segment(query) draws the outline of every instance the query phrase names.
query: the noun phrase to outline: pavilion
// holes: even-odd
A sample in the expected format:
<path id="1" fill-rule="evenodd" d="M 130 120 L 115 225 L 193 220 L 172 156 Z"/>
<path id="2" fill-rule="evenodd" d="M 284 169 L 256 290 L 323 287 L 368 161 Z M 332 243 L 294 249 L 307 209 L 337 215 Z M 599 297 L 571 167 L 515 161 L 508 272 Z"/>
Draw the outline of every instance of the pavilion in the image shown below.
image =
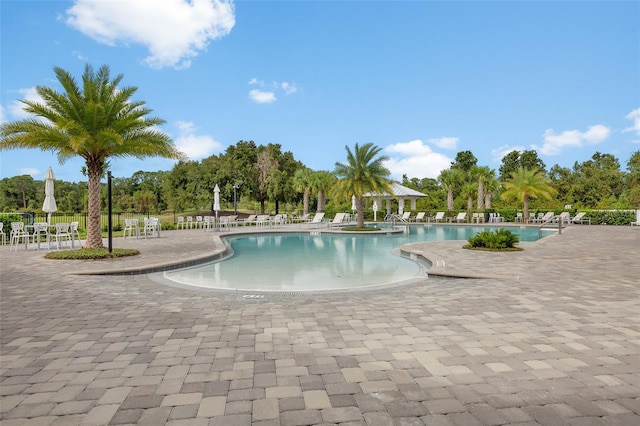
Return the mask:
<path id="1" fill-rule="evenodd" d="M 374 192 L 364 194 L 363 197 L 373 199 L 373 207 L 374 213 L 378 211 L 382 205 L 382 201 L 385 200 L 385 206 L 386 214 L 391 214 L 391 200 L 398 200 L 398 214 L 402 215 L 404 213 L 406 200 L 410 201 L 410 211 L 416 211 L 416 200 L 421 197 L 427 197 L 428 195 L 404 186 L 394 181 L 391 185 L 391 194 L 387 193 L 378 194 Z"/>

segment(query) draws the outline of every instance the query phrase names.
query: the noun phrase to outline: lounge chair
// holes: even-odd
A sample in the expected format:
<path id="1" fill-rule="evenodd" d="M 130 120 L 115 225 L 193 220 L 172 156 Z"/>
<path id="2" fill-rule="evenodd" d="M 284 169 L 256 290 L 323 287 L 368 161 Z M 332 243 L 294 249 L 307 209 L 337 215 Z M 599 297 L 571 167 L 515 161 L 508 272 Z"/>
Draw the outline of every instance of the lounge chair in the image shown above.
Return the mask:
<path id="1" fill-rule="evenodd" d="M 256 223 L 257 215 L 255 214 L 250 214 L 247 218 L 239 220 L 238 223 L 240 223 L 244 225 L 245 226 L 251 225 Z"/>
<path id="2" fill-rule="evenodd" d="M 300 216 L 294 216 L 291 218 L 291 222 L 298 223 L 303 222 L 307 222 L 311 220 L 310 213 L 306 213 Z"/>
<path id="3" fill-rule="evenodd" d="M 424 221 L 426 212 L 418 212 L 414 218 L 411 220 L 414 222 L 419 222 Z"/>
<path id="4" fill-rule="evenodd" d="M 454 219 L 457 223 L 459 223 L 465 221 L 466 221 L 466 212 L 461 212 L 454 218 L 450 218 L 449 222 L 453 222 Z"/>
<path id="5" fill-rule="evenodd" d="M 344 226 L 347 215 L 347 213 L 336 213 L 336 214 L 332 221 L 327 223 L 330 229 L 331 228 L 335 226 L 339 227 L 340 226 Z"/>
<path id="6" fill-rule="evenodd" d="M 472 216 L 472 223 L 484 223 L 484 214 L 482 213 L 473 213 Z"/>
<path id="7" fill-rule="evenodd" d="M 402 220 L 407 222 L 410 221 L 411 212 L 404 212 L 402 216 Z"/>
<path id="8" fill-rule="evenodd" d="M 444 219 L 445 215 L 445 213 L 443 212 L 437 212 L 433 219 L 436 223 L 440 223 L 439 222 Z"/>
<path id="9" fill-rule="evenodd" d="M 320 212 L 315 214 L 315 215 L 311 221 L 304 223 L 310 227 L 315 226 L 321 227 L 320 226 L 322 225 L 324 217 L 325 212 Z"/>
<path id="10" fill-rule="evenodd" d="M 568 224 L 571 220 L 570 213 L 568 212 L 562 212 L 558 217 L 554 219 L 554 223 L 558 223 L 560 220 L 564 225 L 564 223 Z"/>
<path id="11" fill-rule="evenodd" d="M 582 224 L 586 223 L 591 224 L 590 218 L 588 217 L 584 217 L 586 213 L 584 212 L 579 212 L 574 217 L 570 219 L 568 223 L 573 224 Z"/>
<path id="12" fill-rule="evenodd" d="M 541 216 L 540 217 L 540 212 L 538 216 L 539 216 L 535 221 L 536 223 L 543 224 L 547 222 L 550 222 L 551 220 L 554 216 L 554 212 L 552 211 L 550 211 Z"/>

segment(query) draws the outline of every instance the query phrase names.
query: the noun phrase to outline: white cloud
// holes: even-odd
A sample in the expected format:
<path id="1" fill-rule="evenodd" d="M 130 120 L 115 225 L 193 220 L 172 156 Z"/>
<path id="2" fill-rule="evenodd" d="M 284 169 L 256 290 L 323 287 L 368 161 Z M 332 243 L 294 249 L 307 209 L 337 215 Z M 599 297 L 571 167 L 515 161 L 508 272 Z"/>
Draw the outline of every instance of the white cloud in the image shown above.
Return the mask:
<path id="1" fill-rule="evenodd" d="M 282 82 L 281 85 L 282 88 L 287 95 L 292 94 L 298 91 L 298 89 L 295 84 L 293 84 L 286 82 Z"/>
<path id="2" fill-rule="evenodd" d="M 247 83 L 250 85 L 259 87 L 259 89 L 254 89 L 250 90 L 249 95 L 250 99 L 257 103 L 272 103 L 277 100 L 276 93 L 278 91 L 282 91 L 286 95 L 290 95 L 298 91 L 298 87 L 294 83 L 273 81 L 267 85 L 264 81 L 253 78 Z"/>
<path id="3" fill-rule="evenodd" d="M 190 160 L 199 160 L 207 157 L 222 149 L 222 144 L 209 136 L 196 135 L 194 123 L 181 121 L 177 123 L 179 134 L 175 141 L 176 147 L 188 156 Z"/>
<path id="4" fill-rule="evenodd" d="M 428 140 L 429 143 L 443 149 L 452 150 L 456 149 L 458 143 L 459 143 L 460 139 L 456 137 L 442 137 L 440 138 L 433 138 Z"/>
<path id="5" fill-rule="evenodd" d="M 37 93 L 35 87 L 30 87 L 32 88 L 27 88 L 15 90 L 19 93 L 20 100 L 15 100 L 7 107 L 8 116 L 12 119 L 16 120 L 20 120 L 34 117 L 30 114 L 24 110 L 25 104 L 20 101 L 25 100 L 43 103 L 42 99 Z"/>
<path id="6" fill-rule="evenodd" d="M 254 89 L 249 92 L 250 99 L 257 103 L 274 103 L 277 99 L 274 92 L 264 91 L 258 89 Z"/>
<path id="7" fill-rule="evenodd" d="M 582 132 L 578 130 L 571 130 L 556 134 L 553 129 L 546 129 L 543 135 L 544 139 L 543 147 L 538 147 L 534 145 L 534 149 L 538 149 L 543 155 L 557 155 L 566 147 L 579 147 L 587 145 L 594 145 L 603 141 L 609 137 L 611 130 L 606 126 L 598 124 L 599 125 L 589 126 L 586 132 Z"/>
<path id="8" fill-rule="evenodd" d="M 207 48 L 208 42 L 227 36 L 235 24 L 235 13 L 233 3 L 225 0 L 164 0 L 160 2 L 156 0 L 112 1 L 76 0 L 73 6 L 67 10 L 67 24 L 100 43 L 112 46 L 134 44 L 140 44 L 147 47 L 150 54 L 144 61 L 151 67 L 160 68 L 166 67 L 187 68 L 191 65 L 191 60 Z"/>
<path id="9" fill-rule="evenodd" d="M 410 178 L 437 178 L 441 171 L 449 167 L 453 160 L 445 155 L 435 152 L 421 140 L 415 140 L 407 142 L 403 142 L 390 145 L 385 148 L 386 153 L 390 158 L 384 165 L 391 171 L 392 177 L 399 180 L 404 173 Z"/>
<path id="10" fill-rule="evenodd" d="M 502 159 L 508 154 L 513 151 L 517 151 L 521 153 L 525 151 L 527 147 L 521 146 L 515 146 L 503 145 L 497 148 L 491 150 L 491 152 L 493 161 L 497 162 L 501 162 Z"/>
<path id="11" fill-rule="evenodd" d="M 623 132 L 635 132 L 636 135 L 640 136 L 640 108 L 639 108 L 632 111 L 624 117 L 626 118 L 633 121 L 633 124 L 629 127 L 623 129 Z"/>

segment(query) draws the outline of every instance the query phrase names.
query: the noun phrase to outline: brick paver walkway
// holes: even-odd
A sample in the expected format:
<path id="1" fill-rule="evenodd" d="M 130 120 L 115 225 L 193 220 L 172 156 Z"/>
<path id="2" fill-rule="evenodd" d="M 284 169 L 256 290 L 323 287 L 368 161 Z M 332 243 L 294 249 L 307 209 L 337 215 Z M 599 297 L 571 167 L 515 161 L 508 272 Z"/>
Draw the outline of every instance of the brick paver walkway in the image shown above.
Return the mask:
<path id="1" fill-rule="evenodd" d="M 294 425 L 639 425 L 640 417 L 640 230 L 629 227 L 574 226 L 539 242 L 522 244 L 526 251 L 515 253 L 487 253 L 462 250 L 460 242 L 419 243 L 404 248 L 438 261 L 440 272 L 493 278 L 430 278 L 409 286 L 338 294 L 272 295 L 252 299 L 240 294 L 168 287 L 152 281 L 145 275 L 80 275 L 76 272 L 128 270 L 209 256 L 221 247 L 212 234 L 194 230 L 164 232 L 161 239 L 115 241 L 115 247 L 138 247 L 143 254 L 134 258 L 94 262 L 44 261 L 42 252 L 0 249 L 1 311 L 0 421 L 2 425 L 57 424 Z"/>

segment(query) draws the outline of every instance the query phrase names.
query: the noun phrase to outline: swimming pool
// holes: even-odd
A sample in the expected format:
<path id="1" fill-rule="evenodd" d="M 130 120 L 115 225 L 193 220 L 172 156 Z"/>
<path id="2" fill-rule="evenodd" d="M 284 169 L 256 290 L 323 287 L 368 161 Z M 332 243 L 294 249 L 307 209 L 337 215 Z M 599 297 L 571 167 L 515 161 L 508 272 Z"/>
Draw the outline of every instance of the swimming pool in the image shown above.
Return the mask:
<path id="1" fill-rule="evenodd" d="M 483 231 L 497 229 L 479 226 L 425 226 L 409 226 L 409 233 L 385 234 L 347 234 L 322 232 L 302 233 L 276 233 L 237 235 L 225 238 L 233 251 L 233 255 L 223 260 L 183 269 L 163 272 L 161 277 L 171 283 L 214 289 L 255 291 L 309 291 L 359 289 L 414 280 L 425 276 L 422 266 L 414 261 L 399 255 L 399 247 L 404 244 L 421 241 L 464 240 Z M 508 227 L 512 232 L 516 233 L 521 241 L 534 241 L 538 239 L 538 228 Z M 543 231 L 545 236 L 555 231 Z"/>

